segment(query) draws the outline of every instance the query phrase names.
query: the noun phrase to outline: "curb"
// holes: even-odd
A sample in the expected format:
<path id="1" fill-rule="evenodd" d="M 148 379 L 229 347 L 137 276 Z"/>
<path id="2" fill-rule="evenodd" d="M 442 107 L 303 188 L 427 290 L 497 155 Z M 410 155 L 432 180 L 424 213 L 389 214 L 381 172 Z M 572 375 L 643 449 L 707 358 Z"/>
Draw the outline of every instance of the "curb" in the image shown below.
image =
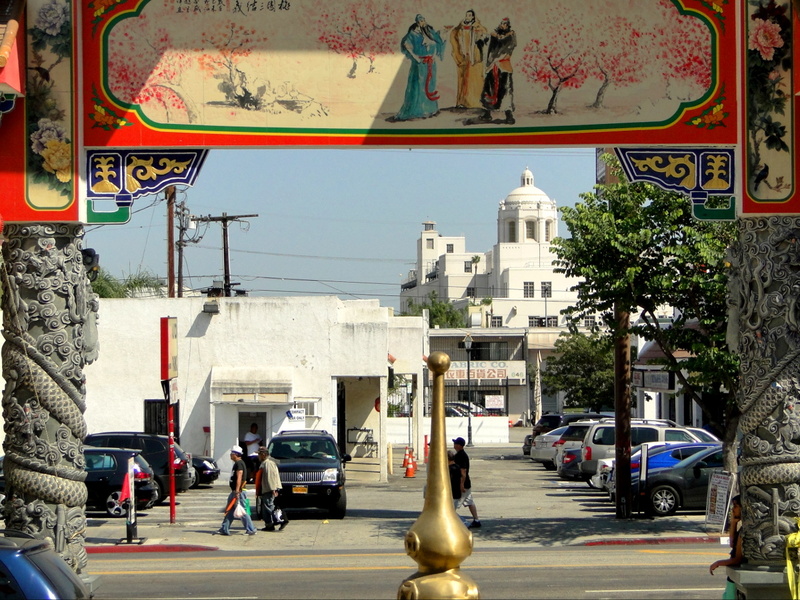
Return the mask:
<path id="1" fill-rule="evenodd" d="M 152 544 L 150 545 L 125 545 L 103 546 L 94 546 L 86 547 L 87 554 L 120 553 L 168 552 L 184 552 L 217 551 L 219 547 L 186 544 Z"/>
<path id="2" fill-rule="evenodd" d="M 579 545 L 586 546 L 619 545 L 635 545 L 658 544 L 675 544 L 698 543 L 709 543 L 720 544 L 720 537 L 699 536 L 685 536 L 683 537 L 645 538 L 622 539 L 599 540 L 586 542 Z"/>

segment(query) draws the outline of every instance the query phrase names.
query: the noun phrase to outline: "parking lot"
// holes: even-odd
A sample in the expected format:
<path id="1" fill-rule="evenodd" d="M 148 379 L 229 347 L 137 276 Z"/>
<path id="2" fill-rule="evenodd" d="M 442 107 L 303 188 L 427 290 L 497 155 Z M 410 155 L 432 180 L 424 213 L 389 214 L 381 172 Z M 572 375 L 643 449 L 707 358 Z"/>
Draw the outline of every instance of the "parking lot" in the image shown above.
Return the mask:
<path id="1" fill-rule="evenodd" d="M 585 483 L 564 481 L 522 455 L 522 440 L 529 428 L 515 428 L 511 430 L 512 441 L 508 444 L 467 449 L 472 459 L 471 473 L 474 495 L 483 527 L 474 531 L 476 547 L 505 547 L 511 545 L 551 546 L 647 538 L 664 539 L 676 538 L 704 540 L 707 535 L 704 525 L 704 514 L 698 511 L 655 519 L 643 517 L 621 520 L 615 518 L 615 508 L 606 495 L 590 488 Z M 348 482 L 348 512 L 343 520 L 330 520 L 325 513 L 311 510 L 292 512 L 290 525 L 281 533 L 259 532 L 256 536 L 246 537 L 240 524 L 234 524 L 231 538 L 214 535 L 219 526 L 228 491 L 227 482 L 222 479 L 212 486 L 202 486 L 179 495 L 176 524 L 169 524 L 169 505 L 157 505 L 139 516 L 138 533 L 146 544 L 185 544 L 217 547 L 221 549 L 266 548 L 320 549 L 401 548 L 403 536 L 422 510 L 426 468 L 422 462 L 414 478 L 406 478 L 397 457 L 394 472 L 387 483 L 363 483 L 354 478 Z M 110 519 L 96 513 L 90 516 L 86 545 L 101 551 L 114 546 L 125 534 L 125 519 Z M 720 532 L 712 531 L 709 535 L 718 537 Z M 461 509 L 460 513 L 466 517 L 469 511 Z"/>

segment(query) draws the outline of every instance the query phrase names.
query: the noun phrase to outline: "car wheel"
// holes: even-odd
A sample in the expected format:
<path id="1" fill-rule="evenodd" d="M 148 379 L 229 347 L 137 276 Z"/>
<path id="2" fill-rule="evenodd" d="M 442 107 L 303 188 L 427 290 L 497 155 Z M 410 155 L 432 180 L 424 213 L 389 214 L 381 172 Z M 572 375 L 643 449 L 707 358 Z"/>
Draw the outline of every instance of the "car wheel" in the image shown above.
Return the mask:
<path id="1" fill-rule="evenodd" d="M 552 462 L 544 462 L 543 465 L 546 470 L 554 470 L 556 469 L 556 465 Z"/>
<path id="2" fill-rule="evenodd" d="M 153 504 L 161 504 L 166 497 L 164 490 L 160 481 L 155 480 L 156 488 L 156 498 Z"/>
<path id="3" fill-rule="evenodd" d="M 192 489 L 198 488 L 200 481 L 200 475 L 198 470 L 192 467 L 189 472 L 190 485 L 188 486 Z"/>
<path id="4" fill-rule="evenodd" d="M 126 510 L 122 503 L 120 502 L 121 490 L 112 492 L 106 499 L 105 507 L 107 514 L 111 517 L 120 517 L 125 516 Z"/>
<path id="5" fill-rule="evenodd" d="M 650 511 L 654 516 L 668 516 L 674 514 L 679 505 L 679 496 L 677 492 L 673 487 L 666 485 L 662 485 L 654 488 L 650 494 L 650 501 L 649 505 Z"/>
<path id="6" fill-rule="evenodd" d="M 336 519 L 344 519 L 346 512 L 346 504 L 347 506 L 346 494 L 343 489 L 337 502 L 329 507 L 329 517 Z"/>

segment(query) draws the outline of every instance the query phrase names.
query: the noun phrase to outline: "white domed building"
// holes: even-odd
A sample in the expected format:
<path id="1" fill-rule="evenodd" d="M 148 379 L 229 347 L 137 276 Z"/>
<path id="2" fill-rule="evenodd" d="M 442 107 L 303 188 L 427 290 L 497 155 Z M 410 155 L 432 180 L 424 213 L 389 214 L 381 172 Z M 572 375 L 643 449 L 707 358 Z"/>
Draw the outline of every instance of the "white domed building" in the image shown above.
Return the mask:
<path id="1" fill-rule="evenodd" d="M 551 248 L 552 239 L 557 235 L 559 221 L 556 203 L 543 191 L 535 186 L 533 173 L 527 167 L 522 173 L 519 187 L 514 189 L 499 203 L 497 221 L 497 242 L 490 251 L 479 253 L 467 251 L 465 237 L 448 237 L 440 235 L 434 222 L 425 222 L 418 246 L 416 268 L 401 285 L 401 310 L 406 311 L 410 301 L 425 302 L 431 291 L 435 291 L 438 299 L 454 301 L 457 307 L 470 307 L 470 327 L 562 328 L 566 325 L 559 311 L 575 302 L 578 296 L 568 290 L 575 284 L 562 275 L 553 272 L 554 255 Z"/>

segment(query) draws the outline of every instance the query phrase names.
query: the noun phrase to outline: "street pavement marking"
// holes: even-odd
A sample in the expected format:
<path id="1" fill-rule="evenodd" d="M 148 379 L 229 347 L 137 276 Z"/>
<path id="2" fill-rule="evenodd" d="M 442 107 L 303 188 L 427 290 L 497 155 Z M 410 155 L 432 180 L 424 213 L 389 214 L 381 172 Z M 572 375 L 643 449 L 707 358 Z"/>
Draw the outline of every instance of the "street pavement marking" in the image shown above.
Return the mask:
<path id="1" fill-rule="evenodd" d="M 386 566 L 374 565 L 375 566 L 353 567 L 332 566 L 328 567 L 315 566 L 307 567 L 241 568 L 221 569 L 189 569 L 173 568 L 161 570 L 139 570 L 127 569 L 123 571 L 111 571 L 99 569 L 90 569 L 89 574 L 106 575 L 138 575 L 147 574 L 151 575 L 166 574 L 196 574 L 200 573 L 213 574 L 238 573 L 244 572 L 251 573 L 259 572 L 264 573 L 295 572 L 346 571 L 403 570 L 413 569 L 413 565 Z M 566 569 L 573 569 L 575 565 L 536 565 L 522 564 L 520 565 L 470 565 L 464 568 L 465 571 L 480 570 L 547 569 L 561 568 Z M 697 567 L 699 563 L 670 563 L 670 567 L 680 566 L 687 567 Z M 619 563 L 621 564 L 602 565 L 606 567 L 631 567 L 630 563 Z M 643 567 L 651 567 L 654 565 L 639 565 Z"/>
<path id="2" fill-rule="evenodd" d="M 620 594 L 629 593 L 634 594 L 651 593 L 655 591 L 662 592 L 695 592 L 718 591 L 724 590 L 724 587 L 701 587 L 699 588 L 674 588 L 654 590 L 649 588 L 633 589 L 603 589 L 585 590 L 584 593 L 591 594 Z"/>

